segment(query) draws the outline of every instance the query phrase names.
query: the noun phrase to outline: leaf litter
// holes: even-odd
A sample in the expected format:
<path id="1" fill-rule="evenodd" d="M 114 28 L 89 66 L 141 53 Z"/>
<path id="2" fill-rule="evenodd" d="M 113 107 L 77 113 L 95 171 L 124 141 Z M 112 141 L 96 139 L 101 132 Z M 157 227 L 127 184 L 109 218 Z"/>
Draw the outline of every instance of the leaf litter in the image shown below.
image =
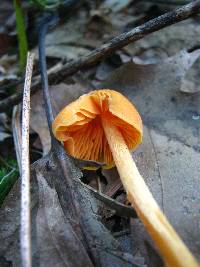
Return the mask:
<path id="1" fill-rule="evenodd" d="M 166 214 L 172 224 L 195 255 L 200 259 L 199 230 L 198 223 L 200 214 L 198 209 L 199 197 L 199 185 L 198 180 L 199 166 L 198 162 L 200 148 L 199 131 L 199 94 L 194 94 L 199 91 L 198 75 L 199 67 L 198 51 L 189 52 L 181 49 L 186 47 L 190 49 L 198 43 L 199 30 L 194 19 L 190 19 L 151 35 L 118 51 L 122 61 L 133 58 L 133 62 L 124 63 L 118 70 L 116 65 L 107 61 L 97 66 L 97 72 L 93 71 L 94 76 L 92 82 L 97 88 L 103 85 L 121 91 L 133 101 L 142 115 L 144 123 L 144 138 L 143 143 L 133 155 L 136 162 L 152 193 Z M 144 228 L 137 218 L 131 218 L 128 233 L 119 235 L 111 233 L 105 228 L 102 220 L 108 228 L 109 222 L 103 219 L 107 208 L 99 197 L 99 192 L 96 194 L 80 181 L 81 174 L 75 170 L 68 176 L 73 177 L 74 185 L 74 195 L 81 208 L 81 214 L 73 214 L 70 198 L 71 187 L 63 179 L 64 175 L 60 169 L 60 161 L 50 150 L 50 138 L 46 122 L 41 93 L 32 96 L 32 108 L 31 127 L 39 135 L 45 157 L 41 159 L 32 166 L 32 182 L 33 260 L 34 266 L 44 266 L 48 265 L 67 266 L 68 262 L 76 266 L 106 266 L 160 266 L 162 263 L 151 241 Z M 105 40 L 126 27 L 126 21 L 121 21 L 124 16 L 121 11 L 132 1 L 127 1 L 122 7 L 120 1 L 104 1 L 108 4 L 116 5 L 115 15 L 109 14 L 110 24 L 105 21 L 106 11 L 102 11 L 98 14 L 91 12 L 87 22 L 82 18 L 74 23 L 73 18 L 67 27 L 68 22 L 50 33 L 47 39 L 47 56 L 54 57 L 56 51 L 57 57 L 66 59 L 77 58 L 80 54 L 85 53 L 98 46 Z M 19 222 L 19 181 L 15 186 L 7 198 L 0 212 L 0 238 L 5 241 L 0 244 L 0 266 L 12 263 L 13 266 L 19 266 L 19 242 L 18 238 Z M 67 82 L 51 87 L 51 93 L 55 114 L 65 105 L 91 89 L 82 86 L 76 82 L 71 84 Z M 102 192 L 126 203 L 116 169 L 101 172 L 107 183 L 102 188 Z M 136 23 L 141 16 L 128 14 L 128 23 Z M 102 25 L 106 33 L 93 30 L 95 25 Z M 78 257 L 73 258 L 77 252 L 83 263 L 75 262 Z M 69 163 L 65 155 L 59 155 L 60 159 Z M 99 177 L 95 172 L 90 176 L 93 180 Z M 110 217 L 114 222 L 116 214 L 112 212 Z M 3 81 L 7 71 L 3 71 Z M 70 31 L 76 23 L 77 28 Z M 60 30 L 60 36 L 55 38 Z M 131 244 L 127 245 L 129 240 Z"/>
<path id="2" fill-rule="evenodd" d="M 188 118 L 180 117 L 180 111 L 177 112 L 178 105 L 173 105 L 174 117 L 177 121 L 174 124 L 175 129 L 171 129 L 167 123 L 171 116 L 166 116 L 163 103 L 166 103 L 166 98 L 171 99 L 178 91 L 184 76 L 198 56 L 197 52 L 190 53 L 183 51 L 173 57 L 162 61 L 156 64 L 142 65 L 131 62 L 125 64 L 114 72 L 104 83 L 110 87 L 119 90 L 123 88 L 123 93 L 133 100 L 137 107 L 143 115 L 145 125 L 144 140 L 140 148 L 133 154 L 140 170 L 156 199 L 178 232 L 196 256 L 198 256 L 199 246 L 198 240 L 194 241 L 199 230 L 198 225 L 194 223 L 198 221 L 196 217 L 199 213 L 196 200 L 199 198 L 197 181 L 198 173 L 197 159 L 199 152 L 191 146 L 199 144 L 195 138 L 191 139 L 189 145 L 187 139 L 182 140 L 180 134 L 183 129 L 177 128 L 182 126 L 182 123 L 187 123 L 187 127 L 195 127 L 182 120 Z M 48 218 L 56 218 L 58 214 L 45 218 L 39 218 L 45 214 L 40 210 L 48 209 L 44 212 L 58 212 L 62 223 L 63 219 L 62 209 L 65 214 L 65 220 L 76 224 L 76 218 L 69 219 L 70 215 L 65 212 L 72 209 L 69 206 L 69 200 L 63 200 L 65 204 L 63 207 L 61 200 L 68 196 L 67 192 L 68 188 L 63 188 L 61 193 L 56 189 L 48 188 L 49 186 L 46 181 L 63 180 L 63 175 L 58 173 L 57 161 L 51 154 L 40 161 L 36 163 L 35 170 L 39 164 L 39 174 L 40 198 L 44 199 L 48 196 L 48 192 L 54 195 L 55 201 L 58 205 L 57 193 L 62 207 L 53 208 L 53 204 L 47 207 L 44 203 L 39 202 L 39 212 L 37 215 L 37 221 L 42 220 L 48 220 Z M 84 207 L 85 221 L 90 224 L 84 229 L 90 233 L 87 241 L 96 255 L 101 247 L 108 248 L 112 251 L 112 244 L 121 251 L 119 243 L 111 237 L 107 231 L 97 218 L 98 211 L 95 198 L 83 201 L 84 197 L 81 201 L 86 207 Z M 56 112 L 65 105 L 72 100 L 88 90 L 76 84 L 61 84 L 52 88 L 51 95 L 54 108 Z M 46 120 L 45 115 L 42 111 L 41 96 L 38 92 L 32 99 L 32 112 L 33 120 L 30 126 L 39 133 L 40 138 L 44 140 L 49 138 L 47 134 L 48 130 L 46 125 L 46 132 L 44 132 Z M 53 240 L 45 239 L 44 230 L 41 225 L 36 231 L 40 231 L 39 238 L 40 242 L 39 247 L 44 247 L 44 243 L 49 242 L 49 251 L 56 250 L 55 255 L 63 262 L 62 256 L 57 254 L 56 245 Z M 151 245 L 144 245 L 153 251 L 153 246 L 146 233 L 142 235 L 135 234 L 134 227 L 131 227 L 133 244 L 141 244 L 142 237 L 144 237 L 144 242 Z M 108 252 L 103 251 L 100 257 L 102 266 L 116 260 L 116 256 L 104 255 Z M 152 262 L 152 256 L 149 260 L 149 253 L 139 253 L 136 250 L 135 255 L 141 257 L 145 257 L 145 262 Z M 16 236 L 16 230 L 19 226 L 16 222 L 16 218 L 12 217 L 10 223 L 15 220 L 15 230 L 10 235 L 10 243 Z M 16 251 L 13 247 L 14 255 L 5 254 L 7 259 L 17 263 Z M 45 251 L 41 251 L 34 247 L 34 255 L 40 254 L 44 256 L 44 264 L 47 259 Z M 155 103 L 163 106 L 162 112 L 155 112 Z M 77 235 L 75 231 L 76 237 L 72 237 L 74 241 L 80 242 L 80 229 Z M 113 181 L 118 181 L 118 175 L 116 171 L 112 177 Z M 143 227 L 140 223 L 136 231 L 145 232 Z M 109 183 L 109 171 L 104 171 L 104 175 Z M 56 242 L 59 242 L 59 229 L 57 234 L 54 230 Z M 45 154 L 49 151 L 50 146 L 44 145 Z M 160 81 L 164 81 L 163 83 L 162 92 L 160 92 Z M 1 218 L 5 218 L 6 208 L 4 209 Z M 93 248 L 93 242 L 98 242 L 96 249 Z M 106 235 L 106 245 L 101 239 Z M 179 98 L 186 97 L 179 92 Z M 131 226 L 136 224 L 132 222 L 138 219 L 132 219 Z M 83 256 L 86 248 L 83 244 Z M 94 235 L 91 241 L 91 234 L 93 231 Z M 49 227 L 47 222 L 43 227 Z M 88 212 L 92 213 L 93 220 Z M 173 136 L 176 129 L 176 137 Z M 84 203 L 90 203 L 90 207 Z M 38 261 L 37 255 L 34 261 Z M 116 264 L 120 264 L 118 259 Z M 165 69 L 165 75 L 162 73 Z M 10 214 L 6 214 L 9 218 Z M 64 239 L 64 243 L 68 239 Z M 124 265 L 124 258 L 122 261 Z"/>

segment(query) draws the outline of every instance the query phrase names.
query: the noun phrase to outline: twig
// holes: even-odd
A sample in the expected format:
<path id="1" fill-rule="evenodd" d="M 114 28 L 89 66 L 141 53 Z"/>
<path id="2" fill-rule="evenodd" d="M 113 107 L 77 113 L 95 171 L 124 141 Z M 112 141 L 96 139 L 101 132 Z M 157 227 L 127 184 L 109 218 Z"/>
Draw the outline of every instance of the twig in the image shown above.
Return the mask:
<path id="1" fill-rule="evenodd" d="M 117 215 L 125 217 L 128 217 L 137 218 L 137 215 L 134 209 L 130 206 L 125 205 L 110 197 L 100 192 L 99 192 L 92 187 L 88 185 L 83 183 L 84 182 L 79 181 L 82 185 L 83 186 L 89 190 L 92 195 L 94 195 L 95 198 L 103 202 L 106 206 L 115 211 Z"/>
<path id="2" fill-rule="evenodd" d="M 68 76 L 75 73 L 80 70 L 91 66 L 95 64 L 104 58 L 108 56 L 116 50 L 121 48 L 144 37 L 149 34 L 188 18 L 199 13 L 200 13 L 200 0 L 197 0 L 178 8 L 173 11 L 164 14 L 141 25 L 126 33 L 123 33 L 114 38 L 109 42 L 104 44 L 87 55 L 68 63 L 61 66 L 57 73 L 51 73 L 49 76 L 49 82 L 51 83 L 60 81 L 64 79 Z M 0 102 L 0 112 L 5 111 L 8 107 L 19 103 L 22 97 L 22 93 L 16 93 Z M 32 89 L 32 93 L 36 92 L 41 86 L 41 80 L 36 80 L 36 82 L 34 78 Z"/>
<path id="3" fill-rule="evenodd" d="M 169 1 L 163 0 L 141 0 L 144 2 L 149 2 L 155 4 L 171 5 L 184 5 L 190 2 L 187 0 L 167 0 Z"/>
<path id="4" fill-rule="evenodd" d="M 21 173 L 22 171 L 21 178 L 21 218 L 20 241 L 21 257 L 21 261 L 22 267 L 32 267 L 31 246 L 31 227 L 30 204 L 30 173 L 29 150 L 29 132 L 30 110 L 30 92 L 33 63 L 34 55 L 28 52 L 26 71 L 24 89 L 23 101 L 22 112 L 22 135 L 21 158 Z"/>

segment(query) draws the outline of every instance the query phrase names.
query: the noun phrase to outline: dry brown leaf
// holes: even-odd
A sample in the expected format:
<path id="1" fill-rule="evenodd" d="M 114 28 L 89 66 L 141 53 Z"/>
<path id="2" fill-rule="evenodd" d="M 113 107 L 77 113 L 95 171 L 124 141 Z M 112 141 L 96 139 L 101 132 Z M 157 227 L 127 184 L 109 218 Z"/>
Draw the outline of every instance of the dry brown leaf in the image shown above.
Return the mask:
<path id="1" fill-rule="evenodd" d="M 76 233 L 74 231 L 69 221 L 67 221 L 65 217 L 62 209 L 59 202 L 58 196 L 54 188 L 50 187 L 43 176 L 40 172 L 36 172 L 38 182 L 39 192 L 39 206 L 37 214 L 37 237 L 39 249 L 40 259 L 40 266 L 47 266 L 51 267 L 56 266 L 60 267 L 75 266 L 85 266 L 92 267 L 93 265 L 84 247 Z"/>
<path id="2" fill-rule="evenodd" d="M 199 104 L 200 95 L 198 93 L 196 96 L 181 94 L 180 89 L 183 80 L 187 72 L 198 58 L 200 55 L 200 49 L 190 53 L 184 50 L 172 57 L 162 60 L 155 64 L 142 65 L 131 62 L 125 64 L 116 70 L 107 78 L 103 84 L 103 87 L 106 87 L 119 90 L 130 98 L 135 104 L 143 118 L 143 122 L 148 126 L 157 129 L 163 133 L 175 138 L 184 143 L 193 147 L 198 150 L 200 149 L 199 138 L 199 122 L 193 118 L 200 113 Z"/>
<path id="3" fill-rule="evenodd" d="M 100 219 L 99 210 L 102 205 L 94 196 L 89 189 L 80 182 L 81 174 L 68 157 L 63 152 L 56 155 L 52 153 L 36 162 L 32 167 L 31 175 L 32 179 L 32 240 L 33 266 L 47 266 L 47 261 L 49 266 L 94 266 L 102 266 L 110 267 L 115 266 L 119 267 L 126 266 L 143 267 L 144 265 L 139 263 L 126 248 L 122 248 L 120 243 L 111 234 L 102 223 Z M 20 201 L 19 180 L 16 185 L 8 196 L 0 212 L 0 238 L 5 241 L 0 244 L 0 262 L 8 263 L 8 260 L 12 262 L 13 266 L 20 266 L 19 254 L 19 219 Z M 37 227 L 37 243 L 36 240 L 36 225 Z M 36 183 L 36 176 L 38 180 L 38 186 Z M 74 257 L 74 253 L 79 256 Z M 39 201 L 38 198 L 38 190 L 39 192 Z M 92 259 L 93 264 L 89 261 Z"/>

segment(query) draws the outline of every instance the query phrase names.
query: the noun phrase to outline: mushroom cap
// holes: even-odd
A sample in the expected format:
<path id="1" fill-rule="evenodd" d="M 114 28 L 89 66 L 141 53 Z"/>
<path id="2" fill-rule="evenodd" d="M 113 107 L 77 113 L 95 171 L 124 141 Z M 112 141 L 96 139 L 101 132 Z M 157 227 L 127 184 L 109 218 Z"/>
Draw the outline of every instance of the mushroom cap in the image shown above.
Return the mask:
<path id="1" fill-rule="evenodd" d="M 102 126 L 101 119 L 102 116 L 106 117 L 110 123 L 114 124 L 120 131 L 129 149 L 133 150 L 142 142 L 142 121 L 140 116 L 133 104 L 128 99 L 118 92 L 108 89 L 104 89 L 100 90 L 96 90 L 82 96 L 75 101 L 65 107 L 56 117 L 52 125 L 52 128 L 55 138 L 64 143 L 65 150 L 73 157 L 84 160 L 90 160 L 106 164 L 107 165 L 113 165 L 113 157 Z"/>

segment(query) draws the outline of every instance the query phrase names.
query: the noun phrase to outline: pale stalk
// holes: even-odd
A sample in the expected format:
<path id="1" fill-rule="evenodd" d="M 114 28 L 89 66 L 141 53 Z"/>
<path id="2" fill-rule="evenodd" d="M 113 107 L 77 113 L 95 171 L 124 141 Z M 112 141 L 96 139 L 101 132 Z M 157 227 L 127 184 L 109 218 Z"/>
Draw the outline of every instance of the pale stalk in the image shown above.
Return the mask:
<path id="1" fill-rule="evenodd" d="M 28 52 L 26 71 L 24 89 L 23 97 L 22 114 L 22 132 L 21 155 L 21 209 L 20 214 L 21 212 L 20 231 L 20 241 L 21 263 L 22 267 L 32 267 L 31 242 L 31 210 L 30 187 L 30 171 L 29 148 L 29 133 L 30 111 L 30 92 L 33 64 L 34 54 Z"/>

